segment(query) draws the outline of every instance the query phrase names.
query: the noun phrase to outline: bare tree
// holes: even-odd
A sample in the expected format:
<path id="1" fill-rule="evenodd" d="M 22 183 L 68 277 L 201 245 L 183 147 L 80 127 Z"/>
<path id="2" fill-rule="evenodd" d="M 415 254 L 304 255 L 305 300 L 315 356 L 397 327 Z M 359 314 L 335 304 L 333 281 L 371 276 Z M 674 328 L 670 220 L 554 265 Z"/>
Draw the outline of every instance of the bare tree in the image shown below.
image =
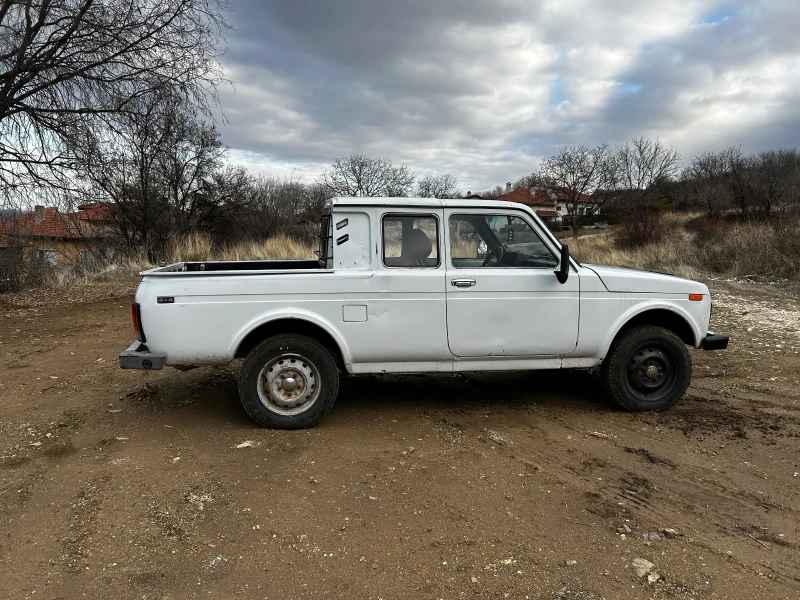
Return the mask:
<path id="1" fill-rule="evenodd" d="M 305 185 L 293 178 L 259 177 L 254 179 L 252 175 L 237 193 L 237 197 L 231 200 L 230 206 L 233 211 L 240 234 L 245 238 L 261 241 L 279 233 L 312 241 L 319 233 L 319 220 L 324 204 L 328 197 L 326 190 L 318 184 Z"/>
<path id="2" fill-rule="evenodd" d="M 453 198 L 460 196 L 460 192 L 458 188 L 458 181 L 456 177 L 450 174 L 443 174 L 441 175 L 428 175 L 419 180 L 416 187 L 416 196 L 424 198 L 436 198 L 440 199 Z"/>
<path id="3" fill-rule="evenodd" d="M 563 147 L 554 155 L 542 161 L 539 176 L 557 194 L 559 201 L 563 203 L 570 218 L 573 232 L 573 237 L 577 239 L 579 222 L 586 216 L 594 214 L 600 207 L 600 200 L 591 196 L 598 190 L 604 190 L 611 186 L 614 177 L 613 160 L 606 144 L 591 149 L 583 145 Z"/>
<path id="4" fill-rule="evenodd" d="M 614 169 L 616 184 L 623 194 L 619 194 L 634 213 L 649 205 L 655 198 L 660 185 L 676 177 L 679 171 L 681 157 L 676 151 L 667 147 L 659 140 L 650 140 L 644 137 L 638 137 L 618 147 L 614 157 Z"/>
<path id="5" fill-rule="evenodd" d="M 179 95 L 164 91 L 131 101 L 133 109 L 108 122 L 112 129 L 90 140 L 81 176 L 101 198 L 111 198 L 114 204 L 113 227 L 124 249 L 135 252 L 143 248 L 151 261 L 162 260 L 165 254 L 169 237 L 210 228 L 221 200 L 215 193 L 214 176 L 221 166 L 226 150 L 214 125 L 200 119 Z"/>
<path id="6" fill-rule="evenodd" d="M 724 165 L 726 179 L 732 200 L 741 212 L 742 216 L 746 217 L 752 201 L 753 189 L 751 178 L 750 163 L 750 159 L 742 152 L 741 147 L 732 146 L 720 152 Z"/>
<path id="7" fill-rule="evenodd" d="M 800 171 L 800 156 L 795 149 L 779 149 L 761 152 L 752 158 L 750 167 L 753 190 L 753 202 L 763 217 L 768 218 L 776 211 L 782 211 L 787 207 L 794 204 L 798 195 L 798 175 Z"/>
<path id="8" fill-rule="evenodd" d="M 707 214 L 712 219 L 724 205 L 726 197 L 724 183 L 724 179 L 726 171 L 725 164 L 725 159 L 722 153 L 704 152 L 693 158 L 690 164 L 684 171 L 684 179 L 695 196 L 706 208 Z"/>
<path id="9" fill-rule="evenodd" d="M 513 185 L 513 189 L 529 189 L 537 186 L 546 185 L 546 183 L 539 172 L 534 171 L 518 179 Z"/>
<path id="10" fill-rule="evenodd" d="M 485 199 L 496 199 L 506 193 L 506 189 L 505 186 L 497 184 L 494 188 L 479 192 L 480 196 Z"/>
<path id="11" fill-rule="evenodd" d="M 348 157 L 335 159 L 330 169 L 322 172 L 317 182 L 324 187 L 330 196 L 373 197 L 381 196 L 404 197 L 409 195 L 415 178 L 413 173 L 405 164 L 395 167 L 389 158 L 372 158 L 359 154 L 354 154 Z"/>
<path id="12" fill-rule="evenodd" d="M 227 0 L 177 0 L 165 3 L 146 0 L 0 0 L 0 187 L 7 196 L 23 194 L 36 183 L 65 188 L 73 186 L 72 171 L 83 155 L 85 144 L 107 126 L 108 117 L 137 110 L 136 100 L 168 86 L 186 102 L 206 111 L 216 99 L 215 88 L 223 79 L 220 62 L 222 35 L 227 26 L 223 15 Z"/>

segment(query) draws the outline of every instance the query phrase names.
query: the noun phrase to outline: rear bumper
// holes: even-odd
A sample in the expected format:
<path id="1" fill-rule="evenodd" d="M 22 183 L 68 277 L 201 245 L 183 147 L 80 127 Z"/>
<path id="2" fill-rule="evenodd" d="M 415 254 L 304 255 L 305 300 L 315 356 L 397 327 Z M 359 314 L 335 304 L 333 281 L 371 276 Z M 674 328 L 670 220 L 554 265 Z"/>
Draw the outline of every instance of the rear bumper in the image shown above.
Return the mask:
<path id="1" fill-rule="evenodd" d="M 701 346 L 704 350 L 722 350 L 727 348 L 729 340 L 729 336 L 725 334 L 721 334 L 712 332 L 708 332 L 706 336 L 702 341 Z"/>
<path id="2" fill-rule="evenodd" d="M 156 370 L 163 369 L 166 357 L 166 355 L 157 353 L 150 352 L 145 343 L 136 341 L 124 351 L 119 354 L 119 360 L 120 368 L 125 369 Z"/>

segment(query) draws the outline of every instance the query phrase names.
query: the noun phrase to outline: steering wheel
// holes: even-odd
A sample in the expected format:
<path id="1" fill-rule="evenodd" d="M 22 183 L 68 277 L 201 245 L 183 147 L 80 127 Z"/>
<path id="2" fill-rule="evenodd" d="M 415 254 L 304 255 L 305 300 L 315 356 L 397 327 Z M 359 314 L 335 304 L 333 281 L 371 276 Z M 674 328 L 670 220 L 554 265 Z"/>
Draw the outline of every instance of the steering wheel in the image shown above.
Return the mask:
<path id="1" fill-rule="evenodd" d="M 482 264 L 482 267 L 496 266 L 500 264 L 505 253 L 505 249 L 502 244 L 495 247 L 490 251 L 485 259 Z"/>

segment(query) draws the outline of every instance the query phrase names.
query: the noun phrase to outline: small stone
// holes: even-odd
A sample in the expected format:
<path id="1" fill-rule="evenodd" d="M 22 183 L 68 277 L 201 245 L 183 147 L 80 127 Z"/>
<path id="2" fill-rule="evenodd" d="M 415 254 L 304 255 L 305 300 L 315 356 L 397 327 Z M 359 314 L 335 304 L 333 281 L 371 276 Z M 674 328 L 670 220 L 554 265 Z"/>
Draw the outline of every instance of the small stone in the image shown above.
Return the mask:
<path id="1" fill-rule="evenodd" d="M 575 560 L 567 560 L 566 563 L 567 566 L 572 566 L 577 564 L 577 561 Z"/>
<path id="2" fill-rule="evenodd" d="M 638 577 L 643 577 L 652 571 L 655 566 L 654 563 L 642 558 L 636 558 L 632 561 L 632 565 L 635 569 Z"/>
<path id="3" fill-rule="evenodd" d="M 682 532 L 676 529 L 672 528 L 665 528 L 661 530 L 663 534 L 668 537 L 679 537 L 684 536 Z"/>
<path id="4" fill-rule="evenodd" d="M 624 531 L 624 532 L 629 534 L 632 533 L 632 529 L 626 524 L 624 524 L 623 523 L 622 528 Z"/>
<path id="5" fill-rule="evenodd" d="M 372 570 L 373 569 L 377 569 L 378 568 L 378 564 L 375 562 L 374 561 L 371 565 Z"/>
<path id="6" fill-rule="evenodd" d="M 664 535 L 661 534 L 656 532 L 647 532 L 644 537 L 648 540 L 656 542 L 660 541 L 664 539 Z"/>
<path id="7" fill-rule="evenodd" d="M 647 580 L 648 584 L 653 584 L 657 582 L 657 581 L 661 579 L 661 575 L 656 572 L 652 572 L 647 575 Z"/>
<path id="8" fill-rule="evenodd" d="M 471 583 L 475 584 L 479 582 L 478 581 L 477 577 L 473 576 L 471 578 Z"/>

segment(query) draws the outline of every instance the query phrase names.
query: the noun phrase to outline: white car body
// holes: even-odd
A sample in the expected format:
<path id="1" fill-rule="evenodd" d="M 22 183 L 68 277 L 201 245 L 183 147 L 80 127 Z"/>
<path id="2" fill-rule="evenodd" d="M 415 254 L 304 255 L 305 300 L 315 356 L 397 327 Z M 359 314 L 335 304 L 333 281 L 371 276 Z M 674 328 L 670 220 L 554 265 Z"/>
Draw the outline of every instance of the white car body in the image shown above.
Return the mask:
<path id="1" fill-rule="evenodd" d="M 333 198 L 326 206 L 328 229 L 320 264 L 309 269 L 309 261 L 250 263 L 246 270 L 233 263 L 181 263 L 144 272 L 135 297 L 146 345 L 133 346 L 119 358 L 124 368 L 159 368 L 164 365 L 190 366 L 227 364 L 272 332 L 297 330 L 321 338 L 337 356 L 340 367 L 351 373 L 491 371 L 596 367 L 601 364 L 618 332 L 633 322 L 660 325 L 673 331 L 690 346 L 702 348 L 708 331 L 712 303 L 706 284 L 662 274 L 582 264 L 570 259 L 568 280 L 561 284 L 551 267 L 455 267 L 451 256 L 450 215 L 489 214 L 523 218 L 558 262 L 562 246 L 532 210 L 520 204 L 496 201 L 393 198 Z M 382 218 L 386 215 L 434 216 L 437 224 L 437 266 L 418 267 L 385 266 L 382 245 Z"/>

